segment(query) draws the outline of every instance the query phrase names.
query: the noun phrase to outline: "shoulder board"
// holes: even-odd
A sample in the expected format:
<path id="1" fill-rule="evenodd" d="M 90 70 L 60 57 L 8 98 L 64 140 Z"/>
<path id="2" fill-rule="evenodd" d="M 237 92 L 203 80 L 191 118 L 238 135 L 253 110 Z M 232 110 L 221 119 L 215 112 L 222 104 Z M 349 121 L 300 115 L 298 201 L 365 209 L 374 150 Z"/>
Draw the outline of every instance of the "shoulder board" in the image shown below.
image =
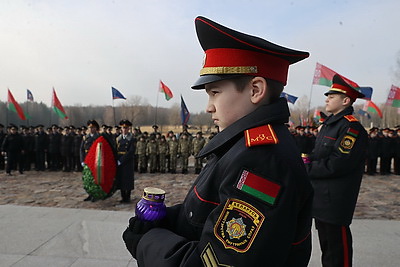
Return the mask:
<path id="1" fill-rule="evenodd" d="M 249 129 L 244 132 L 246 144 L 247 147 L 262 145 L 271 144 L 277 144 L 279 141 L 271 125 L 267 123 L 267 125 L 260 126 L 255 128 Z"/>
<path id="2" fill-rule="evenodd" d="M 358 121 L 357 118 L 356 118 L 352 115 L 347 115 L 343 117 L 345 118 L 350 122 Z"/>

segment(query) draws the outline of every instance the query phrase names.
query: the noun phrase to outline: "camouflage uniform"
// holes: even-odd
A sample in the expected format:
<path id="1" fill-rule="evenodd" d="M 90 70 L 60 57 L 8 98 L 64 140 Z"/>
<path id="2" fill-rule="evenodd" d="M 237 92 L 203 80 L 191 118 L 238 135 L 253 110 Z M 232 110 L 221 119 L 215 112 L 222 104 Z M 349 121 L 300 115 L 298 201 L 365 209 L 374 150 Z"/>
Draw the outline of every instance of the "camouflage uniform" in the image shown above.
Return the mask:
<path id="1" fill-rule="evenodd" d="M 150 140 L 147 144 L 146 149 L 146 157 L 147 155 L 149 159 L 149 163 L 150 173 L 155 173 L 156 171 L 157 164 L 158 146 L 156 141 L 154 138 L 150 138 Z"/>
<path id="2" fill-rule="evenodd" d="M 142 135 L 136 145 L 136 154 L 138 161 L 139 174 L 140 173 L 147 172 L 146 150 L 146 145 L 147 145 L 146 141 Z"/>
<path id="3" fill-rule="evenodd" d="M 168 144 L 164 136 L 162 136 L 158 144 L 159 157 L 160 171 L 161 173 L 165 173 L 166 167 L 166 156 L 168 153 Z"/>
<path id="4" fill-rule="evenodd" d="M 193 139 L 192 144 L 192 155 L 194 155 L 195 159 L 195 173 L 198 174 L 201 172 L 202 166 L 202 158 L 196 158 L 199 153 L 204 146 L 205 144 L 205 140 L 203 137 L 201 132 L 199 132 L 196 134 L 196 138 Z"/>
<path id="5" fill-rule="evenodd" d="M 189 139 L 187 134 L 185 132 L 179 140 L 178 150 L 178 154 L 180 155 L 182 162 L 182 172 L 183 174 L 187 174 L 188 172 L 188 159 L 190 155 L 191 149 L 191 143 Z"/>
<path id="6" fill-rule="evenodd" d="M 177 164 L 178 146 L 178 142 L 175 136 L 175 135 L 170 138 L 172 139 L 168 141 L 169 163 L 170 161 L 170 172 L 172 173 L 176 173 Z"/>

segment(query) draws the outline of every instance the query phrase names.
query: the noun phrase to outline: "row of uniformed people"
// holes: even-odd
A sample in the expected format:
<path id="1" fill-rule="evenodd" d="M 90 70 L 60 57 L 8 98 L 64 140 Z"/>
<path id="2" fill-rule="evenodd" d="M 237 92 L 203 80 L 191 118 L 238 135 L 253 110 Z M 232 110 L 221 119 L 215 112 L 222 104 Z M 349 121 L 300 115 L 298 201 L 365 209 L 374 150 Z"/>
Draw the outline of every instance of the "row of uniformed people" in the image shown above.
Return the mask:
<path id="1" fill-rule="evenodd" d="M 18 168 L 20 173 L 31 170 L 33 164 L 36 171 L 44 171 L 46 168 L 53 171 L 63 170 L 64 171 L 81 170 L 79 157 L 83 133 L 81 128 L 76 129 L 72 126 L 63 128 L 53 125 L 45 131 L 43 125 L 39 125 L 35 127 L 29 127 L 21 126 L 19 132 L 17 126 L 13 124 L 8 125 L 6 133 L 4 130 L 4 126 L 0 124 L 0 146 L 2 153 L 0 160 L 0 170 L 6 169 L 7 174 L 11 175 L 11 170 Z M 5 163 L 7 158 L 7 167 Z"/>
<path id="2" fill-rule="evenodd" d="M 368 169 L 366 170 L 369 175 L 373 175 L 377 173 L 378 158 L 379 160 L 379 173 L 383 175 L 387 175 L 392 173 L 392 168 L 395 175 L 400 175 L 400 127 L 395 130 L 389 128 L 379 129 L 376 127 L 374 127 L 369 130 L 368 147 L 366 164 Z"/>
<path id="3" fill-rule="evenodd" d="M 138 169 L 140 173 L 145 172 L 149 169 L 150 173 L 160 172 L 163 173 L 167 172 L 176 173 L 179 158 L 181 161 L 182 174 L 188 174 L 188 160 L 191 155 L 196 156 L 204 146 L 206 144 L 206 140 L 203 136 L 201 132 L 197 132 L 195 138 L 186 131 L 182 132 L 178 137 L 171 131 L 169 131 L 166 137 L 158 132 L 153 133 L 149 135 L 139 135 L 136 150 Z M 202 166 L 202 159 L 195 159 L 195 173 L 200 173 Z"/>

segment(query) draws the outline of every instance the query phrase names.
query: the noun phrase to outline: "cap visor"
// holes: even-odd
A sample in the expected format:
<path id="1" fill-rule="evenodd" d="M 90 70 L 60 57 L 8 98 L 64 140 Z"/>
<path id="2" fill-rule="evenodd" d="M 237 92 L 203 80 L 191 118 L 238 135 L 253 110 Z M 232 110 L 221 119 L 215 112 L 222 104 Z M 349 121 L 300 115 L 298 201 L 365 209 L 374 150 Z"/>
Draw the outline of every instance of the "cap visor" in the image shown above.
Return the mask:
<path id="1" fill-rule="evenodd" d="M 226 74 L 222 75 L 217 75 L 211 74 L 209 75 L 205 75 L 200 77 L 194 84 L 191 88 L 196 90 L 201 89 L 205 89 L 205 85 L 211 83 L 219 81 L 238 77 L 243 76 L 243 74 L 239 74 L 227 75 Z"/>

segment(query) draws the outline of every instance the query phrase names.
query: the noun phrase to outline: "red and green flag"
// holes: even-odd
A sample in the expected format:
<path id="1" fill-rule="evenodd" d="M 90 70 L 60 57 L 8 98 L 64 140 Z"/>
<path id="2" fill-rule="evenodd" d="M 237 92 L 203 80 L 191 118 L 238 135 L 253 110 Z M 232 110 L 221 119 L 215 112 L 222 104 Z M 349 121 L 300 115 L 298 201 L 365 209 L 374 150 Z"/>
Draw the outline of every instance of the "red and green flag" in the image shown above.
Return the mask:
<path id="1" fill-rule="evenodd" d="M 380 110 L 376 104 L 371 101 L 366 101 L 365 105 L 364 106 L 363 110 L 369 113 L 373 113 L 378 114 L 378 115 L 381 119 L 383 116 L 382 111 Z"/>
<path id="2" fill-rule="evenodd" d="M 400 87 L 395 87 L 397 86 L 392 85 L 391 90 L 390 90 L 386 104 L 391 106 L 394 107 L 400 108 Z"/>
<path id="3" fill-rule="evenodd" d="M 57 115 L 61 118 L 66 119 L 68 119 L 68 116 L 67 116 L 65 111 L 61 103 L 58 98 L 55 90 L 53 86 L 53 88 L 52 105 L 53 109 Z"/>
<path id="4" fill-rule="evenodd" d="M 159 88 L 160 92 L 161 92 L 165 94 L 165 97 L 167 101 L 169 100 L 173 97 L 173 93 L 172 92 L 167 85 L 165 85 L 160 79 L 160 84 Z"/>
<path id="5" fill-rule="evenodd" d="M 8 88 L 8 101 L 7 105 L 8 109 L 18 114 L 19 118 L 22 120 L 26 120 L 26 117 L 24 113 L 22 108 L 21 107 L 16 101 L 13 96 L 10 90 Z"/>
<path id="6" fill-rule="evenodd" d="M 281 187 L 280 185 L 262 177 L 256 175 L 246 170 L 243 170 L 242 174 L 238 183 L 236 187 L 240 190 L 257 198 L 269 204 L 274 205 L 278 197 Z"/>
<path id="7" fill-rule="evenodd" d="M 321 85 L 330 87 L 332 84 L 332 80 L 334 75 L 337 74 L 341 76 L 346 82 L 352 86 L 357 89 L 361 87 L 358 84 L 343 76 L 329 68 L 319 63 L 317 63 L 314 75 L 313 84 Z"/>

